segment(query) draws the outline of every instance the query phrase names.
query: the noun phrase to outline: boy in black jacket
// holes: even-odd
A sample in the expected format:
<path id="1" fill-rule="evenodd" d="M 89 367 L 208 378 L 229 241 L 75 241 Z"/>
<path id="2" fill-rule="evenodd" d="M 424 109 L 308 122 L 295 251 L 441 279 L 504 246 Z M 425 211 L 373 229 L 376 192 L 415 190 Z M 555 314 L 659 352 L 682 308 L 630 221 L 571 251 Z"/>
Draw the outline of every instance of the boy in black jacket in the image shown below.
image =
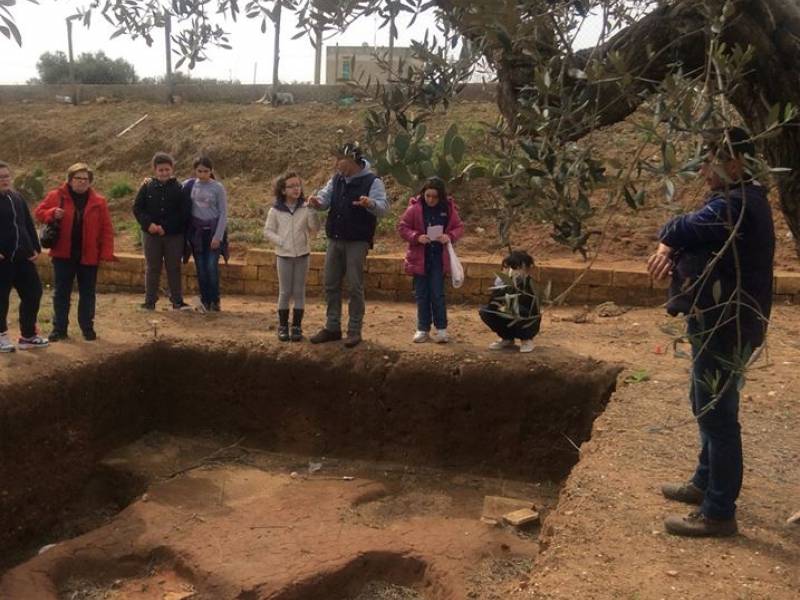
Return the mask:
<path id="1" fill-rule="evenodd" d="M 506 276 L 497 278 L 488 305 L 479 309 L 479 314 L 484 323 L 501 338 L 488 347 L 493 350 L 513 349 L 515 339 L 521 339 L 519 352 L 526 353 L 533 351 L 533 338 L 539 333 L 541 317 L 539 301 L 532 283 L 531 270 L 534 264 L 533 258 L 525 251 L 512 251 L 503 261 L 501 266 L 508 271 Z"/>
<path id="2" fill-rule="evenodd" d="M 158 152 L 153 157 L 154 178 L 142 185 L 135 200 L 133 212 L 143 231 L 143 246 L 146 262 L 145 301 L 141 308 L 154 311 L 157 300 L 162 264 L 166 269 L 172 307 L 176 310 L 190 310 L 189 305 L 184 302 L 182 292 L 181 263 L 185 242 L 186 231 L 191 215 L 191 199 L 174 176 L 174 160 L 169 154 Z"/>
<path id="3" fill-rule="evenodd" d="M 0 353 L 14 352 L 16 348 L 9 338 L 7 318 L 11 288 L 15 288 L 20 298 L 19 317 L 21 333 L 18 343 L 19 349 L 29 349 L 48 346 L 47 340 L 38 335 L 36 325 L 42 292 L 42 286 L 34 262 L 42 251 L 29 209 L 23 198 L 11 189 L 11 172 L 8 164 L 0 160 Z"/>

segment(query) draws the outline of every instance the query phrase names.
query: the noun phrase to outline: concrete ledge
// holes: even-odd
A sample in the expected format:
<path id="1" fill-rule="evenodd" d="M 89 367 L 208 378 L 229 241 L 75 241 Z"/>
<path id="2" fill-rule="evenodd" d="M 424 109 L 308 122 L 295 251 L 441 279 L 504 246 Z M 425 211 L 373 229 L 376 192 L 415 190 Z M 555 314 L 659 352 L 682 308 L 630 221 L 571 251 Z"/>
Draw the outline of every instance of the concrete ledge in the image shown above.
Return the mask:
<path id="1" fill-rule="evenodd" d="M 541 292 L 549 286 L 551 300 L 571 288 L 566 299 L 567 304 L 597 304 L 608 301 L 630 306 L 658 306 L 666 301 L 666 283 L 653 281 L 644 268 L 626 268 L 596 267 L 587 271 L 579 266 L 551 265 L 544 263 L 535 269 L 534 278 Z M 245 260 L 220 265 L 221 286 L 223 294 L 242 294 L 260 296 L 274 296 L 278 289 L 275 253 L 262 249 L 248 249 Z M 368 298 L 386 300 L 413 301 L 411 277 L 403 273 L 403 257 L 391 256 L 368 256 L 365 283 Z M 485 302 L 499 268 L 497 264 L 466 258 L 463 262 L 466 277 L 462 286 L 456 290 L 447 282 L 447 294 L 450 302 L 477 304 Z M 98 280 L 99 289 L 143 292 L 144 272 L 144 257 L 136 254 L 119 253 L 115 262 L 102 264 Z M 775 302 L 788 303 L 800 303 L 800 274 L 791 272 L 776 272 L 774 283 Z M 311 256 L 307 285 L 308 294 L 314 296 L 324 293 L 324 253 L 314 252 Z M 183 268 L 184 292 L 192 294 L 198 292 L 194 267 L 191 262 Z M 49 260 L 42 258 L 37 264 L 43 283 L 52 284 L 52 269 Z M 162 286 L 167 284 L 162 276 Z"/>

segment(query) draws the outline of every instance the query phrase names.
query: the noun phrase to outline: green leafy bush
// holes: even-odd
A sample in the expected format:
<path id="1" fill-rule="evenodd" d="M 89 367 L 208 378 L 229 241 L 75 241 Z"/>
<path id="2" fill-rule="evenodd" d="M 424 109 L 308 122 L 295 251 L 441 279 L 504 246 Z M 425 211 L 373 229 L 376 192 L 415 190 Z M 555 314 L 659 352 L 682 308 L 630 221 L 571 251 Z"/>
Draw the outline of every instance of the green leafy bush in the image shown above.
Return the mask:
<path id="1" fill-rule="evenodd" d="M 134 191 L 133 187 L 126 181 L 121 181 L 112 185 L 109 191 L 109 196 L 113 199 L 118 199 L 129 195 L 133 193 Z"/>

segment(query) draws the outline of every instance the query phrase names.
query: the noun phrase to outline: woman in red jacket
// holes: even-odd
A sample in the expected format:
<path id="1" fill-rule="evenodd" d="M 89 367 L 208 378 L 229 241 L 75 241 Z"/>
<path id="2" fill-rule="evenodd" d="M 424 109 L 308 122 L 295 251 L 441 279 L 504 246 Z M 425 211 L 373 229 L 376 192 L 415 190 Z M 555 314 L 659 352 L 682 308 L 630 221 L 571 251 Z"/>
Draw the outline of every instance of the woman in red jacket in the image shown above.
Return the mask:
<path id="1" fill-rule="evenodd" d="M 78 308 L 78 321 L 85 339 L 91 341 L 97 339 L 94 327 L 97 273 L 99 261 L 114 261 L 114 235 L 107 201 L 92 188 L 93 174 L 89 166 L 83 163 L 76 163 L 67 170 L 67 182 L 51 191 L 35 210 L 35 217 L 42 223 L 59 222 L 59 234 L 56 242 L 50 251 L 54 272 L 54 288 L 53 303 L 54 309 L 53 328 L 48 340 L 53 342 L 67 338 L 71 297 L 73 282 L 77 278 L 79 295 Z"/>

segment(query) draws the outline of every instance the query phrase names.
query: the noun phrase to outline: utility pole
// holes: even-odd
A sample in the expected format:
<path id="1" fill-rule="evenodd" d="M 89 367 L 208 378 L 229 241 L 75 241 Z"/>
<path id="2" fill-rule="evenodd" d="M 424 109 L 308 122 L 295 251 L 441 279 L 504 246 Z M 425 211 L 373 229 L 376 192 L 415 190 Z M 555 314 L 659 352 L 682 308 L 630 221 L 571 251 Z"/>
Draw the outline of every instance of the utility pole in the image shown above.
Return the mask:
<path id="1" fill-rule="evenodd" d="M 165 25 L 165 40 L 166 68 L 165 81 L 167 88 L 167 102 L 171 105 L 174 101 L 174 82 L 172 69 L 171 52 L 171 14 L 165 11 L 164 15 Z"/>
<path id="2" fill-rule="evenodd" d="M 279 78 L 278 74 L 280 55 L 280 39 L 281 19 L 282 5 L 279 0 L 274 7 L 274 16 L 273 20 L 275 33 L 274 48 L 272 83 L 272 94 L 276 93 L 279 83 Z"/>
<path id="3" fill-rule="evenodd" d="M 72 20 L 77 17 L 74 15 L 66 18 L 67 33 L 68 41 L 68 70 L 69 78 L 72 89 L 71 100 L 73 105 L 78 105 L 78 88 L 75 75 L 72 29 Z"/>
<path id="4" fill-rule="evenodd" d="M 315 70 L 314 81 L 316 85 L 320 85 L 321 81 L 321 67 L 322 61 L 323 39 L 322 25 L 318 25 L 315 29 Z"/>
<path id="5" fill-rule="evenodd" d="M 389 52 L 388 50 L 389 65 L 393 68 L 394 44 L 395 44 L 396 20 L 396 13 L 392 10 L 389 32 Z"/>
<path id="6" fill-rule="evenodd" d="M 256 85 L 257 77 L 257 75 L 258 61 L 254 62 L 253 81 L 253 85 Z"/>

